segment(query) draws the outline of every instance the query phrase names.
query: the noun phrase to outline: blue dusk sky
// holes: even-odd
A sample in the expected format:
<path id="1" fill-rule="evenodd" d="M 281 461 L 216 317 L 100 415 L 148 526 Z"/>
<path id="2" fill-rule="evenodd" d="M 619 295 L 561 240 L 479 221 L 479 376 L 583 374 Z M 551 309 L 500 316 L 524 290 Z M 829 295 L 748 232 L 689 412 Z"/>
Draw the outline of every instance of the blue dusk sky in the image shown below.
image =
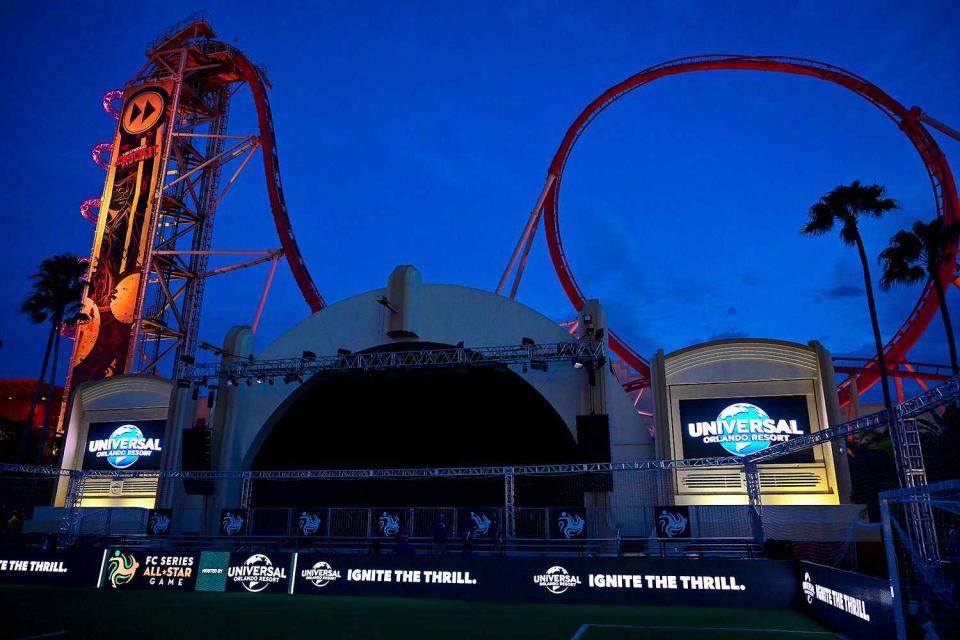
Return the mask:
<path id="1" fill-rule="evenodd" d="M 601 91 L 646 67 L 677 57 L 708 53 L 780 54 L 822 60 L 862 75 L 904 103 L 960 128 L 960 4 L 953 2 L 519 2 L 509 3 L 227 2 L 4 2 L 0 10 L 4 25 L 4 150 L 0 175 L 4 194 L 0 331 L 0 377 L 36 377 L 46 331 L 17 313 L 38 261 L 57 252 L 89 253 L 94 228 L 77 213 L 81 200 L 100 195 L 105 173 L 90 161 L 90 147 L 112 138 L 114 123 L 99 106 L 105 90 L 121 87 L 144 63 L 143 47 L 165 27 L 202 8 L 220 36 L 268 69 L 284 187 L 296 236 L 321 293 L 330 303 L 383 285 L 393 266 L 410 262 L 422 270 L 424 280 L 493 289 L 542 186 L 550 160 L 572 120 Z M 720 337 L 750 336 L 822 342 L 836 355 L 869 355 L 872 345 L 857 254 L 834 235 L 810 240 L 799 235 L 808 207 L 833 186 L 855 179 L 884 184 L 903 209 L 862 227 L 868 250 L 874 258 L 895 230 L 934 213 L 929 177 L 908 139 L 877 108 L 842 88 L 813 79 L 758 72 L 711 72 L 668 78 L 642 88 L 607 110 L 586 132 L 569 161 L 562 188 L 560 223 L 569 260 L 585 293 L 606 303 L 610 324 L 643 355 Z M 278 247 L 258 157 L 217 211 L 215 249 L 258 249 Z M 260 267 L 210 282 L 201 339 L 219 343 L 230 325 L 250 323 L 267 269 Z M 551 266 L 542 230 L 533 249 L 518 299 L 559 322 L 574 317 Z M 280 267 L 257 338 L 262 348 L 308 312 L 285 264 Z M 920 287 L 877 294 L 882 331 L 890 337 L 916 302 Z M 910 358 L 923 362 L 946 362 L 945 334 L 938 316 Z M 231 132 L 253 133 L 256 121 L 246 88 L 234 99 Z M 960 162 L 960 143 L 936 134 L 948 158 Z M 949 292 L 954 317 L 960 317 L 959 291 Z"/>

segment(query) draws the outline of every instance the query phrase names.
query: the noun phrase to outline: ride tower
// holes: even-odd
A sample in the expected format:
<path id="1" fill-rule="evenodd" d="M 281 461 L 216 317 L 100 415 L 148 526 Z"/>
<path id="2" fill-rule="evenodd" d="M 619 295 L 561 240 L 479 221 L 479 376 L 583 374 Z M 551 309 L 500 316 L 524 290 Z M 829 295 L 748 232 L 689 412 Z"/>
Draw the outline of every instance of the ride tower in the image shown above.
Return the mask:
<path id="1" fill-rule="evenodd" d="M 263 263 L 270 267 L 251 325 L 256 330 L 279 259 L 285 257 L 309 307 L 316 312 L 325 304 L 313 283 L 294 237 L 285 205 L 267 90 L 270 86 L 264 69 L 251 63 L 236 47 L 217 41 L 208 20 L 199 13 L 167 30 L 146 49 L 147 62 L 122 89 L 105 95 L 104 108 L 119 121 L 113 141 L 93 147 L 94 160 L 108 171 L 102 197 L 85 201 L 80 214 L 97 224 L 90 261 L 89 290 L 82 301 L 87 318 L 78 328 L 68 378 L 67 387 L 123 374 L 149 372 L 179 379 L 194 360 L 206 279 Z M 272 214 L 279 236 L 279 248 L 213 250 L 214 223 L 220 203 L 257 152 L 261 151 Z M 228 128 L 231 100 L 247 84 L 256 108 L 259 133 L 233 133 Z M 210 257 L 227 256 L 235 263 L 211 269 Z M 112 101 L 122 99 L 119 111 L 113 109 Z M 110 151 L 109 163 L 100 157 Z"/>

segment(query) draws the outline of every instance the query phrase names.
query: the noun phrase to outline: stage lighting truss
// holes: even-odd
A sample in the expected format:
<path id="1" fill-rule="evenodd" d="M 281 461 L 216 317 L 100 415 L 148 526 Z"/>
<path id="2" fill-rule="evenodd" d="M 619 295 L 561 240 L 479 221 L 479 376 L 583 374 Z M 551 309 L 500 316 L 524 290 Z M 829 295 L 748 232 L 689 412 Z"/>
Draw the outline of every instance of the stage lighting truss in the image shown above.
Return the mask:
<path id="1" fill-rule="evenodd" d="M 196 364 L 189 368 L 184 380 L 204 383 L 214 380 L 223 380 L 229 385 L 231 381 L 246 379 L 266 380 L 277 379 L 287 383 L 298 382 L 318 373 L 362 372 L 514 365 L 544 371 L 548 362 L 589 363 L 599 368 L 605 361 L 604 343 L 595 341 L 575 341 L 571 342 L 468 348 L 460 346 L 450 348 L 404 351 L 352 353 L 344 349 L 335 355 L 306 357 L 268 360 L 244 359 L 226 359 L 214 363 Z"/>

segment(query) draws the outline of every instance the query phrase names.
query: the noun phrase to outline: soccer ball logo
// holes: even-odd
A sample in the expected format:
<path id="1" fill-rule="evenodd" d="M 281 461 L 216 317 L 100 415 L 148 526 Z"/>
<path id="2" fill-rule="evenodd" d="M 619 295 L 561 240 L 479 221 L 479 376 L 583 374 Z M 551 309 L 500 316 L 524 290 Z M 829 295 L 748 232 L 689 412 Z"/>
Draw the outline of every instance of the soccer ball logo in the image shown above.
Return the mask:
<path id="1" fill-rule="evenodd" d="M 379 527 L 383 536 L 388 537 L 392 537 L 398 534 L 400 530 L 400 525 L 398 516 L 383 511 L 382 514 L 379 518 Z"/>
<path id="2" fill-rule="evenodd" d="M 123 553 L 119 550 L 115 550 L 112 557 L 108 559 L 108 577 L 111 587 L 115 589 L 130 582 L 136 574 L 139 564 L 132 554 Z"/>
<path id="3" fill-rule="evenodd" d="M 302 512 L 299 521 L 299 528 L 302 535 L 310 536 L 314 534 L 319 530 L 321 522 L 319 515 L 314 513 Z"/>
<path id="4" fill-rule="evenodd" d="M 568 539 L 580 536 L 582 534 L 585 524 L 585 520 L 577 514 L 569 514 L 563 511 L 558 519 L 558 526 L 563 536 Z"/>

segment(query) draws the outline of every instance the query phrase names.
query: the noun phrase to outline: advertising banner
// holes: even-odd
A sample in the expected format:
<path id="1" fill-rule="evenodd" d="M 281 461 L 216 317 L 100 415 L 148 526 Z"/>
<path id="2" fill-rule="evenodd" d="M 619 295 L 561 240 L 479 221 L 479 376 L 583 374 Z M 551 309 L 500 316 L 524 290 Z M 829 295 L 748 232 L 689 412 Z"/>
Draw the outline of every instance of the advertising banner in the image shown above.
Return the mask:
<path id="1" fill-rule="evenodd" d="M 201 551 L 196 581 L 196 591 L 208 591 L 223 592 L 226 588 L 227 573 L 230 563 L 230 551 Z"/>
<path id="2" fill-rule="evenodd" d="M 407 525 L 407 518 L 408 514 L 407 510 L 391 508 L 384 508 L 380 509 L 375 509 L 373 513 L 375 530 L 374 535 L 390 538 L 408 532 Z"/>
<path id="3" fill-rule="evenodd" d="M 683 457 L 688 458 L 723 456 L 744 456 L 761 451 L 771 446 L 810 433 L 810 420 L 807 408 L 807 397 L 800 395 L 784 396 L 743 397 L 679 400 L 679 409 L 682 432 Z M 776 463 L 814 462 L 812 451 L 808 450 L 776 459 Z"/>
<path id="4" fill-rule="evenodd" d="M 159 590 L 194 590 L 200 554 L 196 552 L 179 552 L 171 550 L 157 551 L 149 551 L 138 549 L 108 548 L 104 559 L 99 587 L 119 590 L 134 589 Z"/>
<path id="5" fill-rule="evenodd" d="M 550 533 L 550 537 L 554 539 L 563 539 L 567 540 L 582 539 L 586 539 L 588 535 L 586 523 L 586 510 L 581 507 L 570 507 L 561 509 L 549 509 Z"/>
<path id="6" fill-rule="evenodd" d="M 309 509 L 301 511 L 297 523 L 297 535 L 305 537 L 320 536 L 324 535 L 326 531 L 328 510 L 324 509 Z"/>
<path id="7" fill-rule="evenodd" d="M 164 444 L 164 439 L 166 424 L 165 420 L 144 420 L 140 421 L 90 422 L 83 459 L 83 470 L 111 471 L 116 470 L 141 471 L 160 470 Z"/>
<path id="8" fill-rule="evenodd" d="M 802 592 L 801 610 L 829 628 L 851 639 L 884 640 L 897 638 L 891 589 L 889 581 L 803 561 L 798 564 L 798 577 L 799 587 Z"/>
<path id="9" fill-rule="evenodd" d="M 670 506 L 656 506 L 655 510 L 657 537 L 661 539 L 682 539 L 691 538 L 691 525 L 689 507 L 669 505 Z"/>
<path id="10" fill-rule="evenodd" d="M 286 593 L 288 589 L 288 583 L 292 560 L 292 553 L 267 553 L 233 552 L 230 556 L 230 562 L 227 570 L 226 591 L 231 592 L 270 593 Z"/>
<path id="11" fill-rule="evenodd" d="M 52 551 L 5 549 L 0 552 L 0 582 L 5 583 L 53 585 L 60 586 L 96 586 L 103 557 L 103 549 L 77 549 L 66 551 Z"/>
<path id="12" fill-rule="evenodd" d="M 472 600 L 674 606 L 701 606 L 706 602 L 719 607 L 782 608 L 791 606 L 796 596 L 794 563 L 784 561 L 750 560 L 675 560 L 612 558 L 557 558 L 553 559 L 434 556 L 393 557 L 389 556 L 359 556 L 299 553 L 295 561 L 293 594 L 344 595 L 391 597 L 431 597 Z"/>
<path id="13" fill-rule="evenodd" d="M 151 509 L 148 516 L 146 530 L 147 535 L 156 536 L 165 536 L 170 534 L 172 519 L 172 509 Z"/>
<path id="14" fill-rule="evenodd" d="M 229 536 L 241 536 L 246 534 L 248 523 L 247 509 L 238 508 L 222 509 L 219 526 L 219 531 L 220 535 Z"/>
<path id="15" fill-rule="evenodd" d="M 496 538 L 499 525 L 499 510 L 495 508 L 474 508 L 472 509 L 458 509 L 458 531 L 461 538 L 465 537 L 468 531 L 472 531 L 474 540 L 492 540 Z"/>
<path id="16" fill-rule="evenodd" d="M 89 275 L 90 287 L 83 300 L 83 310 L 89 320 L 79 326 L 72 362 L 71 382 L 75 385 L 124 373 L 130 356 L 132 331 L 142 287 L 142 270 L 146 255 L 153 238 L 153 229 L 163 172 L 161 166 L 169 117 L 171 82 L 146 84 L 126 90 L 98 217 Z"/>

